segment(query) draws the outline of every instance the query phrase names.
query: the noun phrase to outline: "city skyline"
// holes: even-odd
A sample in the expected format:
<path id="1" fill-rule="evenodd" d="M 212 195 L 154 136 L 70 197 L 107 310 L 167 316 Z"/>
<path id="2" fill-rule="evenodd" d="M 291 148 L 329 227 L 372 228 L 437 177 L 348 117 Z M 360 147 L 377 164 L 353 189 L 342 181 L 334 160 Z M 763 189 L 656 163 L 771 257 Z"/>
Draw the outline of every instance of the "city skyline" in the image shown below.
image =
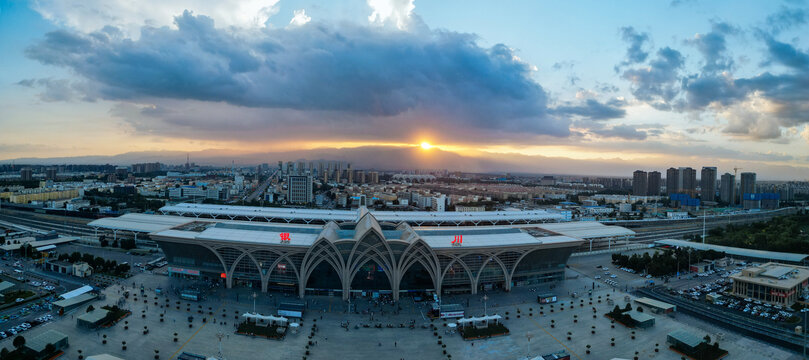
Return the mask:
<path id="1" fill-rule="evenodd" d="M 74 7 L 71 2 L 0 2 L 0 47 L 7 56 L 0 62 L 11 71 L 0 74 L 0 122 L 6 131 L 0 134 L 0 159 L 53 158 L 159 152 L 203 153 L 229 159 L 260 153 L 339 153 L 357 163 L 381 153 L 379 162 L 393 162 L 405 151 L 428 168 L 462 157 L 471 171 L 627 175 L 636 169 L 664 171 L 671 166 L 717 166 L 719 175 L 736 166 L 774 180 L 809 179 L 809 133 L 806 91 L 801 85 L 809 72 L 807 40 L 800 36 L 806 27 L 806 4 L 787 2 L 698 3 L 689 1 L 647 4 L 539 4 L 520 2 L 494 7 L 483 3 L 354 1 L 315 5 L 302 1 L 218 3 L 150 3 L 137 10 L 114 1 Z"/>

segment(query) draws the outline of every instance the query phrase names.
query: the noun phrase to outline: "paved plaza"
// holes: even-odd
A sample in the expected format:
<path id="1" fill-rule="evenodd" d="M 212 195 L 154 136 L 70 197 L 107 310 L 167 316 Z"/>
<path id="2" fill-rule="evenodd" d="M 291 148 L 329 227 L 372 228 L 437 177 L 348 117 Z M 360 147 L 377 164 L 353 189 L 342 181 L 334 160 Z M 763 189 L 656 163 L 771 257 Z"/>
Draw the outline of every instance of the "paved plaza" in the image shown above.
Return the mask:
<path id="1" fill-rule="evenodd" d="M 631 359 L 637 350 L 640 359 L 681 359 L 665 345 L 667 332 L 677 329 L 685 329 L 701 336 L 708 334 L 730 352 L 728 359 L 799 359 L 797 354 L 736 334 L 682 314 L 671 317 L 656 314 L 656 325 L 649 329 L 636 329 L 636 340 L 631 339 L 631 330 L 617 323 L 613 329 L 609 320 L 603 316 L 613 306 L 607 305 L 607 295 L 615 301 L 615 305 L 624 306 L 626 294 L 603 284 L 593 289 L 594 280 L 576 271 L 577 264 L 601 261 L 573 257 L 564 285 L 551 290 L 561 296 L 552 314 L 548 305 L 544 305 L 542 316 L 535 295 L 548 289 L 515 288 L 511 293 L 490 292 L 484 305 L 483 294 L 448 296 L 443 299 L 445 303 L 458 303 L 465 306 L 467 315 L 481 315 L 485 313 L 502 315 L 511 335 L 485 340 L 465 341 L 457 334 L 448 334 L 442 320 L 435 320 L 444 348 L 438 345 L 438 337 L 421 325 L 431 324 L 426 315 L 426 303 L 416 303 L 409 297 L 403 297 L 398 311 L 391 305 L 377 306 L 365 299 L 353 300 L 358 314 L 345 314 L 346 306 L 339 296 L 306 296 L 307 309 L 301 330 L 296 334 L 289 332 L 284 340 L 277 341 L 234 334 L 237 316 L 253 309 L 253 290 L 248 288 L 227 289 L 217 288 L 202 302 L 181 301 L 177 310 L 177 298 L 170 289 L 189 285 L 187 281 L 146 272 L 105 290 L 106 299 L 94 302 L 95 307 L 117 302 L 124 288 L 132 293 L 125 305 L 133 314 L 113 327 L 96 331 L 77 328 L 75 319 L 86 307 L 25 333 L 26 337 L 32 337 L 49 329 L 55 329 L 69 335 L 70 345 L 62 359 L 78 359 L 78 349 L 85 355 L 107 353 L 127 359 L 153 359 L 157 349 L 161 359 L 174 358 L 182 351 L 215 357 L 219 350 L 218 333 L 224 334 L 220 345 L 225 359 L 301 359 L 305 354 L 310 330 L 315 322 L 318 328 L 307 359 L 446 359 L 444 349 L 455 359 L 518 359 L 566 350 L 576 359 L 609 359 L 615 357 Z M 298 299 L 290 295 L 259 292 L 255 300 L 256 311 L 263 314 L 275 314 L 278 303 Z M 11 347 L 11 339 L 4 339 L 0 346 Z M 415 321 L 415 329 L 398 327 Z M 155 295 L 156 287 L 164 289 L 165 294 Z M 588 290 L 592 290 L 593 304 L 589 304 Z M 344 321 L 351 323 L 347 330 L 340 325 Z M 591 345 L 591 355 L 586 354 L 587 344 Z M 373 328 L 377 323 L 383 324 L 383 329 Z M 140 285 L 145 287 L 144 295 L 140 295 Z M 102 344 L 103 335 L 107 335 L 107 344 Z M 126 341 L 127 350 L 122 350 L 122 341 Z M 574 299 L 568 296 L 574 292 L 579 296 Z M 188 316 L 194 317 L 189 329 Z M 615 338 L 615 346 L 610 346 L 611 338 Z M 593 319 L 593 306 L 598 312 Z M 207 321 L 203 324 L 201 310 Z M 145 326 L 149 334 L 142 335 Z M 159 322 L 161 313 L 165 322 Z M 596 333 L 590 334 L 593 325 Z M 656 343 L 660 351 L 655 353 Z M 174 342 L 175 331 L 178 341 Z"/>

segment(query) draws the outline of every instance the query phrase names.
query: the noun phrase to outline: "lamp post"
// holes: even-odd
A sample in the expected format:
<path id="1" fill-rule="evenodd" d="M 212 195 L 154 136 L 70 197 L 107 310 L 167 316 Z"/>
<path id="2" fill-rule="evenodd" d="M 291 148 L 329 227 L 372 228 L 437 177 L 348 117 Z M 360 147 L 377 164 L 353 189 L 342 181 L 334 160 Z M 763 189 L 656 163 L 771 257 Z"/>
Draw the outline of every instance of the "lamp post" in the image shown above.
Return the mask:
<path id="1" fill-rule="evenodd" d="M 486 317 L 487 313 L 487 304 L 488 296 L 486 295 L 483 296 L 484 306 L 484 314 Z"/>
<path id="2" fill-rule="evenodd" d="M 800 310 L 804 315 L 804 326 L 802 330 L 803 330 L 803 359 L 805 360 L 806 358 L 806 340 L 807 328 L 806 330 L 807 322 L 807 313 L 809 312 L 809 308 L 804 308 Z"/>
<path id="3" fill-rule="evenodd" d="M 217 355 L 217 358 L 220 360 L 224 360 L 224 357 L 222 353 L 222 348 L 221 344 L 222 344 L 221 340 L 225 337 L 225 334 L 221 332 L 218 332 L 216 335 L 217 339 L 218 337 L 219 347 L 219 351 Z"/>
<path id="4" fill-rule="evenodd" d="M 254 312 L 253 312 L 254 314 L 257 313 L 256 310 L 256 303 L 257 293 L 255 292 L 254 291 L 252 295 L 254 302 Z"/>

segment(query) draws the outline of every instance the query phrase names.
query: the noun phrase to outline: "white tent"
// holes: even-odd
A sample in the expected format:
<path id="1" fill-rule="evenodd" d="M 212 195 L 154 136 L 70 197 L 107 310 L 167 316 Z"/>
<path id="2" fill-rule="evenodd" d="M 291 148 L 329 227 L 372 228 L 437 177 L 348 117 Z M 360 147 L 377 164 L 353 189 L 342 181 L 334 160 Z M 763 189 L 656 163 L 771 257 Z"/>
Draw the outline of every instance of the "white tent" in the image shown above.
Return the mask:
<path id="1" fill-rule="evenodd" d="M 285 317 L 278 317 L 270 315 L 263 315 L 255 313 L 245 313 L 241 316 L 248 319 L 251 319 L 256 322 L 277 323 L 282 326 L 286 326 L 288 319 Z"/>
<path id="2" fill-rule="evenodd" d="M 457 320 L 457 324 L 462 327 L 473 325 L 478 328 L 483 327 L 488 327 L 490 322 L 497 323 L 503 318 L 499 315 L 493 315 L 478 317 L 462 318 Z"/>

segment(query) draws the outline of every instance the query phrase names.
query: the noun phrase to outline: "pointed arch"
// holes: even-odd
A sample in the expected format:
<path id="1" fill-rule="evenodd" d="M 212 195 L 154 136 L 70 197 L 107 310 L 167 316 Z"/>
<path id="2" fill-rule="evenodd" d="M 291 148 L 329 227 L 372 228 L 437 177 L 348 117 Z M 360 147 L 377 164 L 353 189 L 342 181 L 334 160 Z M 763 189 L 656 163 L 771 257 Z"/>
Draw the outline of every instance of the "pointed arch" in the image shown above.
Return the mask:
<path id="1" fill-rule="evenodd" d="M 347 283 L 350 284 L 353 279 L 354 275 L 359 268 L 370 260 L 374 260 L 377 264 L 385 269 L 386 275 L 390 278 L 391 273 L 395 268 L 395 260 L 393 252 L 388 243 L 384 240 L 384 236 L 374 227 L 369 227 L 353 246 L 349 254 L 348 260 L 345 264 L 345 270 L 347 273 Z M 392 285 L 392 279 L 389 279 Z"/>

